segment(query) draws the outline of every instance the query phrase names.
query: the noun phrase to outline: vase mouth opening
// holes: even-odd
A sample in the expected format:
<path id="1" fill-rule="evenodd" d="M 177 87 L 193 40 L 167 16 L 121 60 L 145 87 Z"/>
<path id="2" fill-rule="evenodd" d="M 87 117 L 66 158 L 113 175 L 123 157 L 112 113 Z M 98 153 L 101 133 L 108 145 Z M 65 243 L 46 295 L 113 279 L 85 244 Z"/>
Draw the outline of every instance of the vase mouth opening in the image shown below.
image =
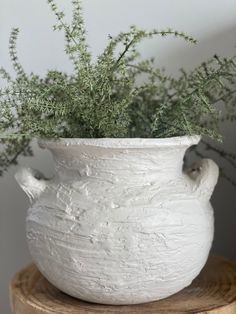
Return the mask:
<path id="1" fill-rule="evenodd" d="M 39 146 L 43 148 L 56 149 L 62 149 L 67 147 L 88 146 L 98 147 L 105 148 L 124 148 L 122 149 L 131 148 L 147 148 L 170 147 L 189 147 L 198 144 L 202 136 L 196 135 L 191 136 L 184 136 L 165 138 L 69 138 L 47 139 L 38 139 Z"/>

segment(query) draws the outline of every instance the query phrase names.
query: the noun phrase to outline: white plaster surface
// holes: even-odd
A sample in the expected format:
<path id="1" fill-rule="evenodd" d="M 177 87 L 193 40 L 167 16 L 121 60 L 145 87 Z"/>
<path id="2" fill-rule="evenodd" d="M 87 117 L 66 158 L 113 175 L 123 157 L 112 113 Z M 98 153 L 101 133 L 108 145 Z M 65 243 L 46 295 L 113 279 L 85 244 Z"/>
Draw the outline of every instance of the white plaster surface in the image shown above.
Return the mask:
<path id="1" fill-rule="evenodd" d="M 191 283 L 205 264 L 213 240 L 213 212 L 209 200 L 218 177 L 218 169 L 214 162 L 205 159 L 199 166 L 199 175 L 182 173 L 183 157 L 187 148 L 199 141 L 199 137 L 182 137 L 169 139 L 64 139 L 58 142 L 48 141 L 40 141 L 40 145 L 51 150 L 55 161 L 56 176 L 50 181 L 36 180 L 31 170 L 20 170 L 16 178 L 28 195 L 35 197 L 27 217 L 27 238 L 30 251 L 34 261 L 47 279 L 64 292 L 87 301 L 109 304 L 136 304 L 160 299 L 175 293 Z M 35 192 L 35 183 L 41 194 Z"/>

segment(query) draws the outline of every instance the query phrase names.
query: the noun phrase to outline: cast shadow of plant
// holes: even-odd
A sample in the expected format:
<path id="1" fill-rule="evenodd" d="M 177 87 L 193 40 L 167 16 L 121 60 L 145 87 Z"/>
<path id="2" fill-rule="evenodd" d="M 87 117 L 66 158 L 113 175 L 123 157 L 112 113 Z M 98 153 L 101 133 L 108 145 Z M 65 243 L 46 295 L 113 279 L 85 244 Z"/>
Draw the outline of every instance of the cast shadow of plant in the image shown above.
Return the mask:
<path id="1" fill-rule="evenodd" d="M 236 198 L 236 123 L 229 120 L 221 123 L 221 129 L 223 137 L 223 143 L 218 143 L 206 138 L 196 147 L 188 152 L 186 159 L 186 168 L 195 160 L 204 157 L 211 158 L 216 161 L 223 173 L 220 178 L 212 198 L 212 202 L 215 212 L 215 238 L 213 246 L 213 253 L 221 254 L 236 259 L 236 253 L 235 246 L 231 239 L 236 239 L 236 207 L 235 209 Z M 227 56 L 236 55 L 236 50 L 235 46 L 236 42 L 236 26 L 228 29 L 223 30 L 222 33 L 215 34 L 211 37 L 201 40 L 196 47 L 187 49 L 183 48 L 174 51 L 165 56 L 166 64 L 168 60 L 167 71 L 178 73 L 177 69 L 183 67 L 188 70 L 192 69 L 196 66 L 210 58 L 216 53 L 220 55 Z M 222 105 L 219 102 L 219 107 Z M 236 99 L 233 101 L 236 103 Z"/>

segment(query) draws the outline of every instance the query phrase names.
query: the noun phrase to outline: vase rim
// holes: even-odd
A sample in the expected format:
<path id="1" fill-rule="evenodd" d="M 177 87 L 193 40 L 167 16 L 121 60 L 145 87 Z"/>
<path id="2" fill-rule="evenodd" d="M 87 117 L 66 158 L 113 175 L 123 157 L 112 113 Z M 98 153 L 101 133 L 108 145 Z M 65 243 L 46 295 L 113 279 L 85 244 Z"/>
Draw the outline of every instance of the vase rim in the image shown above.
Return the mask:
<path id="1" fill-rule="evenodd" d="M 39 146 L 43 148 L 55 149 L 57 148 L 59 149 L 64 147 L 83 146 L 88 146 L 108 148 L 146 148 L 165 147 L 174 146 L 172 147 L 190 146 L 198 144 L 202 136 L 196 135 L 192 136 L 184 136 L 165 138 L 69 138 L 47 139 L 39 139 L 38 142 Z"/>

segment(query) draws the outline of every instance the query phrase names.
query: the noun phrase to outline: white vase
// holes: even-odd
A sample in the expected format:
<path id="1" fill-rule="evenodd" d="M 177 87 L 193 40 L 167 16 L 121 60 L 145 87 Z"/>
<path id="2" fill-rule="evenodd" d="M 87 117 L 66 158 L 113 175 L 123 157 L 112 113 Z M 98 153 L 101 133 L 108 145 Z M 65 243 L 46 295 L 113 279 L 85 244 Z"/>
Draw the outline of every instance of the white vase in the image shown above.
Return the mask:
<path id="1" fill-rule="evenodd" d="M 200 136 L 162 139 L 63 139 L 56 141 L 39 141 L 40 146 L 48 149 L 52 152 L 55 162 L 56 176 L 48 181 L 39 178 L 36 172 L 30 169 L 20 169 L 16 175 L 16 179 L 31 199 L 32 205 L 28 212 L 27 221 L 27 238 L 30 251 L 34 261 L 44 276 L 54 285 L 67 294 L 87 301 L 106 304 L 137 304 L 161 299 L 169 296 L 188 286 L 199 273 L 207 260 L 213 237 L 213 211 L 209 201 L 218 178 L 218 168 L 213 161 L 205 159 L 186 173 L 182 171 L 184 154 L 189 147 L 199 142 Z"/>

